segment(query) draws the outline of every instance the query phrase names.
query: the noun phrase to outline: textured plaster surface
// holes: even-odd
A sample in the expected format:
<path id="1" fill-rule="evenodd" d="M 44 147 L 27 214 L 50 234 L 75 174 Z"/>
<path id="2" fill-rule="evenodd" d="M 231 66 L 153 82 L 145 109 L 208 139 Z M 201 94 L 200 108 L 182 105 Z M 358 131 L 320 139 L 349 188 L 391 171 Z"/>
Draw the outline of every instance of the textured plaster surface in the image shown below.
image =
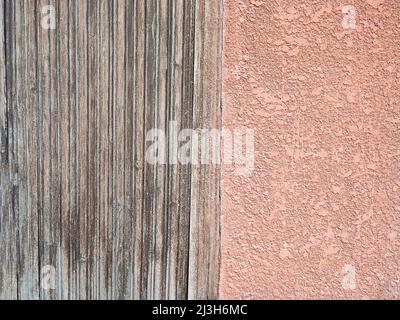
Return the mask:
<path id="1" fill-rule="evenodd" d="M 350 0 L 346 1 L 312 0 L 225 0 L 224 81 L 224 127 L 231 128 L 243 126 L 255 129 L 255 169 L 251 176 L 241 177 L 226 167 L 223 176 L 222 261 L 219 297 L 236 299 L 287 298 L 366 298 L 400 299 L 400 59 L 400 0 Z M 351 4 L 356 10 L 355 29 L 344 29 L 342 7 Z"/>

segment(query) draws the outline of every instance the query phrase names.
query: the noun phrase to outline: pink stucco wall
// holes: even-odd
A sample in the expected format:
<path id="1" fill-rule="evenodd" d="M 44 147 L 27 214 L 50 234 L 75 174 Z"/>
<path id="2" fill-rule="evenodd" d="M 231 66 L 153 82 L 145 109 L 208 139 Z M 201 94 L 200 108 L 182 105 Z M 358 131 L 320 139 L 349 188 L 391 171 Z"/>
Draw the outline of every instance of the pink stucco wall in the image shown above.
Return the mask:
<path id="1" fill-rule="evenodd" d="M 219 297 L 236 299 L 289 298 L 377 298 L 400 299 L 400 17 L 400 0 L 225 0 L 224 83 L 224 127 L 229 128 L 243 126 L 255 129 L 255 169 L 250 176 L 238 176 L 227 167 L 223 174 L 222 261 Z M 344 20 L 343 5 L 352 5 L 356 11 L 355 29 Z"/>

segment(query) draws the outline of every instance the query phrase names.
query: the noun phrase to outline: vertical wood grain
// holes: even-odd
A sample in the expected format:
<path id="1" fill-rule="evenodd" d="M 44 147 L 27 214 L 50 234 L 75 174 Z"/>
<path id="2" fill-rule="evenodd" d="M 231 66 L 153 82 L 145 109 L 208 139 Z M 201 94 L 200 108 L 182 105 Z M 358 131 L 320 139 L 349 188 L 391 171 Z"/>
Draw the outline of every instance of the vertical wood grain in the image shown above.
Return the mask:
<path id="1" fill-rule="evenodd" d="M 0 260 L 0 299 L 205 299 L 218 297 L 219 263 L 219 230 L 220 188 L 219 165 L 179 163 L 176 158 L 176 141 L 170 139 L 182 129 L 219 129 L 221 125 L 220 94 L 221 65 L 222 1 L 188 0 L 31 0 L 1 0 L 0 5 Z M 146 152 L 151 142 L 146 140 L 147 131 L 159 128 L 166 136 L 166 164 L 152 163 L 146 160 Z M 56 29 L 45 29 L 41 22 L 47 12 L 42 9 L 50 5 L 54 9 Z M 50 276 L 54 277 L 54 283 L 48 281 Z"/>
<path id="2" fill-rule="evenodd" d="M 199 145 L 205 145 L 209 148 L 203 149 L 199 148 L 197 155 L 199 163 L 209 149 L 208 158 L 212 162 L 205 166 L 201 165 L 192 169 L 190 224 L 189 282 L 189 298 L 193 299 L 197 298 L 210 299 L 218 295 L 218 288 L 215 284 L 219 279 L 219 259 L 220 253 L 219 248 L 220 230 L 219 226 L 220 184 L 219 166 L 211 160 L 216 156 L 212 147 L 214 141 L 210 137 L 204 141 L 200 141 Z M 193 127 L 198 130 L 209 128 L 221 128 L 221 98 L 220 94 L 222 90 L 220 81 L 222 72 L 220 62 L 223 49 L 219 46 L 208 45 L 212 43 L 216 44 L 222 42 L 222 35 L 220 27 L 222 7 L 222 3 L 203 0 L 196 0 L 195 16 L 194 65 L 194 87 L 193 116 Z"/>

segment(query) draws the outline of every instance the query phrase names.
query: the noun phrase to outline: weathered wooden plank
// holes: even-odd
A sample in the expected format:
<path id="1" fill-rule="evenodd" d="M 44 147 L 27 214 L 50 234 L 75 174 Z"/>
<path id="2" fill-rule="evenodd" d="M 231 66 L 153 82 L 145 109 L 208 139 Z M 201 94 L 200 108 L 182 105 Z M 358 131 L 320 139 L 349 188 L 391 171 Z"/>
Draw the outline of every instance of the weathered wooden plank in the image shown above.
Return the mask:
<path id="1" fill-rule="evenodd" d="M 166 253 L 164 244 L 166 243 L 166 235 L 169 231 L 166 227 L 166 208 L 165 204 L 166 170 L 166 165 L 158 165 L 156 168 L 156 179 L 154 197 L 155 197 L 154 224 L 153 230 L 154 238 L 154 273 L 153 280 L 154 284 L 153 299 L 162 299 L 165 295 Z M 158 11 L 158 48 L 157 93 L 155 127 L 165 133 L 167 133 L 167 93 L 167 86 L 168 52 L 168 1 L 160 1 Z"/>
<path id="2" fill-rule="evenodd" d="M 80 49 L 78 43 L 77 31 L 78 27 L 78 12 L 77 1 L 70 0 L 69 3 L 69 57 L 69 78 L 68 82 L 69 90 L 69 132 L 68 134 L 70 161 L 68 173 L 69 188 L 69 205 L 70 209 L 69 214 L 70 233 L 69 240 L 69 250 L 68 254 L 69 260 L 69 288 L 69 299 L 79 299 L 79 262 L 80 258 L 79 237 L 79 182 L 80 178 L 79 169 L 79 155 L 78 151 L 79 143 L 78 137 L 79 137 L 78 127 L 79 121 L 79 86 L 78 77 L 79 73 L 78 58 L 78 52 Z"/>
<path id="3" fill-rule="evenodd" d="M 219 167 L 192 163 L 196 155 L 188 148 L 187 163 L 178 161 L 178 146 L 194 147 L 190 129 L 220 128 L 220 58 L 222 1 L 182 0 L 150 1 L 106 0 L 26 1 L 0 1 L 0 137 L 1 141 L 0 232 L 0 298 L 45 299 L 159 299 L 216 298 L 218 293 L 219 229 Z M 151 162 L 146 156 L 152 141 L 146 141 L 147 133 L 153 129 L 165 134 L 165 163 Z M 43 26 L 43 17 L 54 13 L 55 28 Z M 175 140 L 182 129 L 187 134 L 184 141 Z"/>
<path id="4" fill-rule="evenodd" d="M 17 245 L 18 240 L 16 232 L 16 221 L 15 216 L 18 209 L 16 201 L 18 196 L 18 189 L 14 186 L 15 170 L 17 167 L 17 160 L 15 157 L 15 121 L 14 116 L 16 112 L 14 110 L 15 104 L 14 100 L 15 94 L 15 60 L 14 56 L 15 48 L 15 40 L 14 1 L 5 1 L 2 4 L 2 17 L 3 33 L 1 37 L 2 41 L 3 62 L 1 67 L 3 76 L 2 87 L 2 99 L 3 104 L 0 108 L 0 115 L 2 138 L 1 194 L 0 241 L 1 248 L 0 257 L 1 264 L 0 273 L 0 297 L 3 299 L 15 299 L 18 297 L 17 250 Z"/>
<path id="5" fill-rule="evenodd" d="M 78 236 L 79 246 L 78 266 L 79 280 L 79 299 L 88 299 L 88 281 L 87 277 L 88 273 L 87 267 L 88 253 L 88 232 L 89 191 L 90 193 L 88 162 L 89 164 L 88 145 L 88 121 L 89 117 L 88 112 L 88 29 L 88 1 L 79 1 L 76 3 L 78 12 L 77 15 L 77 31 L 78 73 L 77 77 L 78 85 L 78 124 L 78 162 L 79 182 L 78 187 L 79 215 L 79 232 Z"/>
<path id="6" fill-rule="evenodd" d="M 100 299 L 106 299 L 111 297 L 109 290 L 111 283 L 111 251 L 110 247 L 111 235 L 111 197 L 109 192 L 110 188 L 110 158 L 112 150 L 109 143 L 111 139 L 110 134 L 110 86 L 109 86 L 111 74 L 110 73 L 110 26 L 109 22 L 111 17 L 110 2 L 106 0 L 102 0 L 100 4 L 100 18 L 99 22 L 100 32 L 100 39 L 99 44 L 101 48 L 99 71 L 99 116 L 100 116 L 98 128 L 99 132 L 98 136 L 99 140 L 98 146 L 100 154 L 99 165 L 99 202 L 100 206 L 99 210 L 100 234 L 100 246 L 99 250 L 100 258 L 99 278 L 100 284 Z"/>
<path id="7" fill-rule="evenodd" d="M 87 246 L 87 268 L 88 298 L 93 299 L 98 299 L 98 276 L 97 278 L 98 250 L 97 240 L 99 235 L 98 228 L 98 223 L 97 190 L 98 186 L 97 181 L 97 167 L 98 157 L 96 145 L 97 145 L 97 129 L 98 121 L 97 117 L 98 111 L 98 99 L 99 85 L 98 72 L 99 68 L 98 61 L 98 41 L 99 37 L 97 32 L 98 18 L 98 1 L 89 0 L 88 3 L 87 32 L 88 30 L 88 177 L 89 191 L 88 195 L 87 228 L 88 241 Z"/>
<path id="8" fill-rule="evenodd" d="M 126 10 L 124 1 L 119 0 L 112 3 L 114 4 L 113 11 L 113 32 L 114 36 L 113 41 L 114 52 L 113 59 L 113 122 L 113 190 L 114 197 L 113 208 L 113 260 L 114 262 L 112 295 L 113 299 L 122 299 L 127 297 L 127 256 L 124 250 L 124 224 L 129 222 L 124 220 L 124 213 L 127 209 L 127 205 L 125 197 L 125 180 L 126 174 L 124 171 L 125 149 L 125 142 L 124 137 L 126 110 L 125 89 L 125 63 L 126 59 L 125 54 L 125 8 Z"/>
<path id="9" fill-rule="evenodd" d="M 35 71 L 30 68 L 29 63 L 35 56 L 25 45 L 26 41 L 32 36 L 32 28 L 28 29 L 30 17 L 28 16 L 27 5 L 22 1 L 16 1 L 14 5 L 15 11 L 15 51 L 10 51 L 11 56 L 5 56 L 15 63 L 15 80 L 13 86 L 15 86 L 15 103 L 11 107 L 14 115 L 15 127 L 13 144 L 16 152 L 13 162 L 17 165 L 13 185 L 18 186 L 16 195 L 17 199 L 14 208 L 14 220 L 17 227 L 17 239 L 8 238 L 7 241 L 16 243 L 16 261 L 8 261 L 16 264 L 17 270 L 18 298 L 27 299 L 37 299 L 38 293 L 37 230 L 37 215 L 35 198 L 31 191 L 32 186 L 31 179 L 36 182 L 35 161 L 31 167 L 30 159 L 36 159 L 35 152 L 36 143 L 35 139 L 36 125 L 36 120 L 26 121 L 32 114 L 33 118 L 36 112 L 29 109 L 32 100 L 31 88 L 35 88 Z"/>
<path id="10" fill-rule="evenodd" d="M 18 215 L 16 215 L 19 239 L 17 244 L 18 254 L 18 262 L 17 269 L 19 289 L 18 294 L 19 298 L 31 298 L 34 294 L 30 289 L 35 287 L 33 282 L 31 269 L 32 265 L 30 258 L 36 244 L 31 241 L 33 240 L 30 228 L 33 222 L 31 218 L 31 213 L 28 207 L 28 160 L 30 155 L 27 153 L 28 147 L 28 134 L 27 130 L 29 125 L 26 121 L 28 114 L 27 93 L 27 79 L 29 79 L 27 75 L 27 49 L 25 45 L 26 37 L 26 27 L 25 2 L 16 0 L 15 5 L 16 33 L 15 43 L 16 83 L 16 97 L 15 114 L 17 127 L 15 132 L 17 141 L 16 140 L 18 171 L 16 184 L 18 185 L 18 202 L 19 206 Z"/>
<path id="11" fill-rule="evenodd" d="M 134 139 L 135 129 L 135 97 L 136 95 L 134 78 L 135 74 L 135 52 L 135 32 L 136 28 L 135 23 L 135 19 L 136 1 L 131 1 L 126 4 L 125 13 L 125 105 L 125 118 L 124 139 L 125 143 L 124 172 L 125 181 L 124 188 L 125 207 L 123 213 L 123 249 L 125 256 L 124 267 L 126 271 L 125 287 L 126 291 L 124 295 L 124 299 L 134 299 L 134 249 L 135 237 L 134 220 L 135 216 L 134 189 L 134 157 L 135 143 Z"/>
<path id="12" fill-rule="evenodd" d="M 219 223 L 220 195 L 219 188 L 220 184 L 219 165 L 214 159 L 221 152 L 215 146 L 212 135 L 199 142 L 199 148 L 195 156 L 199 164 L 192 169 L 190 232 L 189 277 L 189 299 L 209 299 L 218 296 L 219 262 L 219 245 L 220 234 Z M 194 88 L 193 127 L 200 133 L 204 129 L 221 129 L 221 67 L 219 63 L 222 53 L 222 3 L 199 0 L 196 3 L 195 29 Z M 202 165 L 203 159 L 206 165 Z"/>
<path id="13" fill-rule="evenodd" d="M 169 89 L 169 106 L 168 110 L 169 121 L 173 121 L 174 125 L 170 124 L 168 132 L 170 136 L 178 136 L 178 124 L 181 124 L 182 106 L 183 67 L 182 65 L 183 51 L 183 33 L 180 31 L 183 25 L 184 5 L 184 0 L 178 0 L 170 3 L 170 32 L 172 35 L 170 41 Z M 178 295 L 178 284 L 177 279 L 179 235 L 179 209 L 180 193 L 179 195 L 180 180 L 177 154 L 178 142 L 173 140 L 168 143 L 169 156 L 168 175 L 168 200 L 167 204 L 168 216 L 167 253 L 167 259 L 168 263 L 167 270 L 167 285 L 168 291 L 167 298 L 172 299 L 177 299 Z"/>
<path id="14" fill-rule="evenodd" d="M 17 25 L 15 10 L 16 12 L 16 1 L 6 1 L 5 7 L 6 25 L 6 59 L 7 104 L 7 117 L 8 133 L 9 179 L 9 202 L 10 206 L 9 217 L 9 225 L 5 227 L 10 229 L 9 234 L 10 238 L 6 240 L 9 252 L 8 256 L 10 268 L 10 274 L 9 275 L 12 287 L 10 291 L 13 297 L 15 294 L 18 298 L 18 289 L 13 286 L 18 286 L 19 270 L 20 259 L 18 247 L 19 231 L 18 217 L 19 209 L 19 185 L 18 180 L 19 176 L 18 145 L 19 147 L 18 135 L 19 109 L 17 103 L 17 52 L 16 45 Z"/>
<path id="15" fill-rule="evenodd" d="M 4 28 L 5 10 L 4 6 L 5 2 L 3 0 L 0 4 L 0 127 L 0 140 L 1 146 L 0 153 L 1 157 L 0 159 L 2 167 L 5 166 L 6 162 L 7 155 L 6 151 L 7 147 L 7 131 L 6 124 L 7 126 L 6 111 L 6 92 L 7 94 L 6 85 L 6 73 L 5 50 L 5 32 Z"/>
<path id="16" fill-rule="evenodd" d="M 134 231 L 133 288 L 133 295 L 134 299 L 138 299 L 145 298 L 142 290 L 143 272 L 142 266 L 143 248 L 143 233 L 145 232 L 143 224 L 144 220 L 143 213 L 145 191 L 143 187 L 144 183 L 144 176 L 145 160 L 144 156 L 145 124 L 145 86 L 145 58 L 146 36 L 146 24 L 145 26 L 146 17 L 145 13 L 146 9 L 146 0 L 137 0 L 134 14 L 136 30 L 135 33 L 135 68 L 134 72 L 135 86 L 135 108 L 134 112 L 135 120 L 134 126 L 135 130 L 134 140 L 135 138 L 134 163 L 135 167 L 134 174 L 134 203 L 135 207 L 134 214 Z"/>
<path id="17" fill-rule="evenodd" d="M 9 290 L 11 289 L 11 285 L 8 280 L 9 268 L 9 262 L 5 259 L 10 259 L 7 255 L 8 252 L 7 248 L 8 230 L 6 229 L 7 225 L 6 225 L 10 210 L 8 202 L 9 179 L 8 178 L 9 165 L 8 158 L 8 140 L 7 113 L 6 94 L 7 96 L 6 79 L 6 69 L 5 52 L 6 54 L 5 32 L 4 28 L 5 24 L 5 12 L 4 1 L 0 1 L 0 6 L 0 246 L 2 249 L 0 252 L 0 295 L 4 300 L 10 296 Z"/>
<path id="18" fill-rule="evenodd" d="M 42 17 L 42 8 L 48 4 L 43 1 L 38 1 L 35 9 L 37 14 L 36 16 L 38 63 L 37 61 L 38 93 L 38 99 L 37 103 L 38 111 L 38 122 L 39 130 L 38 135 L 39 157 L 39 184 L 38 182 L 39 198 L 39 246 L 40 292 L 40 298 L 45 299 L 51 298 L 50 292 L 44 289 L 45 280 L 42 271 L 52 264 L 50 264 L 49 245 L 51 244 L 50 233 L 50 190 L 49 186 L 50 176 L 50 166 L 49 151 L 50 137 L 49 133 L 50 95 L 49 63 L 50 51 L 49 33 L 48 29 L 43 28 L 41 24 Z"/>
<path id="19" fill-rule="evenodd" d="M 70 113 L 71 113 L 70 104 L 71 98 L 69 88 L 69 68 L 70 70 L 69 57 L 70 53 L 69 48 L 69 26 L 70 20 L 69 1 L 62 1 L 57 3 L 57 37 L 59 37 L 58 55 L 59 67 L 59 76 L 58 80 L 60 123 L 59 141 L 60 147 L 60 204 L 60 223 L 62 227 L 60 238 L 60 247 L 59 245 L 61 263 L 59 265 L 58 276 L 59 296 L 63 299 L 71 298 L 69 293 L 71 288 L 70 279 L 70 242 L 71 232 L 70 215 L 71 209 L 69 199 L 69 167 L 71 163 L 69 137 Z"/>
<path id="20" fill-rule="evenodd" d="M 178 168 L 178 174 L 180 178 L 179 185 L 178 216 L 178 245 L 177 278 L 177 299 L 187 299 L 188 293 L 189 249 L 189 241 L 191 192 L 187 192 L 191 189 L 191 173 L 192 165 L 190 161 L 187 163 L 181 159 Z M 195 6 L 196 0 L 184 1 L 183 16 L 183 24 L 182 29 L 176 31 L 183 34 L 183 41 L 182 66 L 183 70 L 182 77 L 181 116 L 179 130 L 181 131 L 193 128 L 193 114 L 194 66 Z M 190 159 L 192 150 L 191 139 L 190 135 L 186 135 L 185 140 L 183 143 L 191 148 L 184 154 L 186 158 Z M 185 150 L 185 146 L 181 146 L 180 151 Z"/>
<path id="21" fill-rule="evenodd" d="M 61 194 L 60 183 L 60 139 L 60 122 L 59 79 L 60 75 L 59 58 L 58 52 L 60 44 L 57 29 L 57 24 L 56 22 L 55 29 L 49 28 L 49 47 L 50 53 L 49 60 L 50 74 L 48 75 L 50 84 L 49 91 L 49 148 L 50 170 L 49 194 L 50 202 L 49 222 L 50 240 L 48 245 L 49 255 L 49 265 L 54 267 L 54 282 L 59 283 L 60 278 L 61 262 L 60 241 L 62 233 L 61 217 L 60 212 L 60 198 Z M 54 290 L 48 290 L 52 299 L 59 297 L 62 289 L 60 285 L 55 284 Z M 50 6 L 54 12 L 54 18 L 57 22 L 57 11 L 59 1 L 51 0 L 45 4 Z"/>
<path id="22" fill-rule="evenodd" d="M 152 289 L 152 259 L 153 249 L 152 240 L 153 242 L 152 231 L 153 203 L 154 179 L 154 165 L 148 163 L 144 160 L 143 200 L 142 217 L 142 255 L 141 262 L 142 266 L 141 271 L 141 286 L 140 290 L 142 299 L 151 299 Z M 143 129 L 145 133 L 154 128 L 154 121 L 155 99 L 153 92 L 155 92 L 155 87 L 156 49 L 156 1 L 145 1 L 145 46 L 144 50 L 145 54 L 144 99 L 144 125 Z"/>
<path id="23" fill-rule="evenodd" d="M 220 131 L 222 127 L 222 65 L 221 61 L 223 54 L 223 2 L 219 1 L 212 3 L 205 1 L 205 31 L 204 44 L 210 43 L 215 45 L 205 45 L 204 60 L 202 67 L 205 70 L 203 80 L 204 84 L 205 104 L 210 109 L 205 109 L 204 118 L 210 117 L 210 127 Z M 210 194 L 199 191 L 208 189 L 198 189 L 198 196 L 202 198 L 208 205 L 207 212 L 199 212 L 199 215 L 206 215 L 204 227 L 209 233 L 206 237 L 206 242 L 201 245 L 209 247 L 209 258 L 207 267 L 203 262 L 199 261 L 199 270 L 206 270 L 208 266 L 208 288 L 206 294 L 201 296 L 197 295 L 192 298 L 207 299 L 215 299 L 219 293 L 220 265 L 221 254 L 220 249 L 221 227 L 220 229 L 221 191 L 221 150 L 215 150 L 214 156 L 218 165 L 210 165 L 209 179 L 206 175 L 203 179 L 208 182 Z M 210 150 L 215 145 L 221 146 L 219 141 L 212 140 Z"/>

